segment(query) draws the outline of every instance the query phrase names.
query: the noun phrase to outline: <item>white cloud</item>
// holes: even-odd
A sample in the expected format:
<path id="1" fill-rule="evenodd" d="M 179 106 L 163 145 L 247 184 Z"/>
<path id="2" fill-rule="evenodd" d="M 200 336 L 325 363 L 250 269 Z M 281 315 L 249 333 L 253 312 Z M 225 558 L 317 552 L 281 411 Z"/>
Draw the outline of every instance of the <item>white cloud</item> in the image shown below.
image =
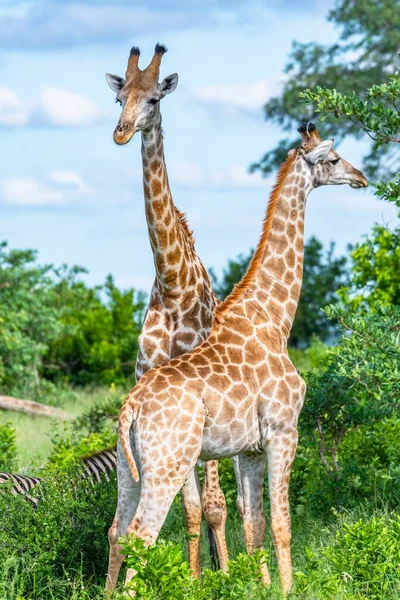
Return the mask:
<path id="1" fill-rule="evenodd" d="M 241 83 L 226 85 L 214 85 L 198 87 L 193 90 L 193 95 L 202 102 L 206 104 L 212 104 L 225 105 L 239 109 L 250 110 L 259 110 L 265 102 L 270 92 L 267 80 L 259 80 L 251 83 Z"/>
<path id="2" fill-rule="evenodd" d="M 23 100 L 17 94 L 14 90 L 7 88 L 0 88 L 0 127 L 20 127 L 32 125 L 44 125 L 58 127 L 80 127 L 94 125 L 101 117 L 100 110 L 94 102 L 83 94 L 60 88 L 46 87 L 42 90 L 39 98 L 31 107 Z"/>
<path id="3" fill-rule="evenodd" d="M 91 187 L 86 184 L 79 174 L 69 171 L 55 171 L 49 175 L 48 179 L 44 181 L 40 181 L 33 178 L 11 178 L 0 183 L 0 193 L 6 204 L 17 206 L 33 207 L 48 206 L 58 206 L 67 204 L 74 200 L 76 196 L 89 193 L 93 191 Z"/>
<path id="4" fill-rule="evenodd" d="M 8 88 L 0 88 L 0 125 L 10 127 L 23 126 L 28 122 L 29 116 L 29 111 L 22 101 L 14 91 Z"/>
<path id="5" fill-rule="evenodd" d="M 48 87 L 43 90 L 40 96 L 40 110 L 46 123 L 53 125 L 64 126 L 81 126 L 90 125 L 97 121 L 100 116 L 100 112 L 95 103 L 83 94 L 60 88 Z"/>
<path id="6" fill-rule="evenodd" d="M 83 179 L 80 175 L 74 172 L 70 171 L 61 171 L 55 171 L 50 174 L 50 180 L 57 185 L 61 187 L 67 188 L 77 193 L 91 193 L 93 190 Z"/>

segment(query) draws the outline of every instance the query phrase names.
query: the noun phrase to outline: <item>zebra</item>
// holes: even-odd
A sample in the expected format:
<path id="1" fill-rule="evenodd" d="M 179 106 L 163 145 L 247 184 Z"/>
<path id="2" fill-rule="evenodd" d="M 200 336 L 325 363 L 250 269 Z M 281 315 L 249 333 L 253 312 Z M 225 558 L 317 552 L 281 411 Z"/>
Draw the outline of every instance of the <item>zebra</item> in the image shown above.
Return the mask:
<path id="1" fill-rule="evenodd" d="M 83 468 L 83 476 L 89 478 L 94 483 L 100 482 L 103 476 L 108 482 L 110 473 L 116 470 L 117 454 L 117 448 L 114 446 L 84 457 L 80 460 Z M 39 504 L 39 499 L 32 496 L 29 493 L 35 486 L 40 485 L 43 480 L 42 478 L 5 472 L 0 472 L 0 486 L 5 483 L 11 482 L 12 486 L 10 490 L 13 495 L 23 495 L 25 498 L 33 503 L 35 507 Z"/>
<path id="2" fill-rule="evenodd" d="M 26 499 L 31 501 L 36 507 L 39 503 L 39 499 L 32 496 L 28 493 L 32 490 L 32 488 L 41 483 L 41 478 L 4 472 L 0 472 L 0 485 L 5 483 L 11 481 L 13 485 L 10 490 L 13 495 L 22 494 Z"/>

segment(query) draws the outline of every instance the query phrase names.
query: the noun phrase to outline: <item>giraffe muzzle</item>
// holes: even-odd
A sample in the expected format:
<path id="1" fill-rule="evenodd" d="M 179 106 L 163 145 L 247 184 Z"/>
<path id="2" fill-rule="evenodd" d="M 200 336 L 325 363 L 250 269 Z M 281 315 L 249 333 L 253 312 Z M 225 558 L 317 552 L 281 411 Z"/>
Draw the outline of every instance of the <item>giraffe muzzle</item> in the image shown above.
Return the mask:
<path id="1" fill-rule="evenodd" d="M 116 144 L 121 145 L 128 143 L 136 131 L 134 126 L 131 124 L 126 122 L 124 123 L 118 123 L 118 124 L 114 131 L 113 137 Z"/>
<path id="2" fill-rule="evenodd" d="M 366 178 L 365 177 L 361 177 L 359 180 L 353 181 L 354 182 L 350 183 L 350 187 L 354 188 L 355 189 L 364 188 L 368 187 L 368 182 Z"/>

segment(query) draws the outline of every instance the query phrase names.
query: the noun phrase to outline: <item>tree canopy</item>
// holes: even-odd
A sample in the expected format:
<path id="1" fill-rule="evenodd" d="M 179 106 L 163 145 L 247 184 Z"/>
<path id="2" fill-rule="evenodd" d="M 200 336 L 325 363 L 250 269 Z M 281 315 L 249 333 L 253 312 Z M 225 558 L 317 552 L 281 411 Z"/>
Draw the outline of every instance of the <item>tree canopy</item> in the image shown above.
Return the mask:
<path id="1" fill-rule="evenodd" d="M 354 101 L 362 102 L 367 96 L 367 88 L 384 83 L 400 66 L 398 53 L 400 46 L 400 8 L 398 0 L 337 0 L 335 6 L 328 14 L 328 20 L 339 29 L 339 40 L 330 46 L 317 43 L 301 43 L 294 40 L 289 58 L 284 70 L 286 77 L 281 94 L 268 100 L 264 108 L 265 119 L 279 126 L 288 135 L 251 167 L 252 171 L 258 169 L 267 175 L 285 159 L 288 149 L 297 145 L 298 137 L 291 137 L 301 121 L 316 120 L 318 113 L 313 104 L 299 104 L 299 96 L 305 89 L 316 90 L 320 86 L 351 96 L 355 94 Z M 365 160 L 364 167 L 369 176 L 381 176 L 383 168 L 387 172 L 390 165 L 392 173 L 397 171 L 400 163 L 399 158 L 388 145 L 382 146 L 379 153 L 376 153 L 376 141 L 371 140 L 371 149 Z M 351 135 L 358 139 L 362 137 L 369 139 L 366 131 L 351 119 L 337 121 L 335 114 L 329 113 L 323 123 L 317 127 L 323 137 L 333 137 L 339 142 L 346 136 Z"/>
<path id="2" fill-rule="evenodd" d="M 108 276 L 104 285 L 91 288 L 85 284 L 81 277 L 85 272 L 83 268 L 37 264 L 37 252 L 30 250 L 9 250 L 4 241 L 0 246 L 0 388 L 3 393 L 19 394 L 26 397 L 39 396 L 47 389 L 49 382 L 68 382 L 73 384 L 134 382 L 134 368 L 137 350 L 137 341 L 143 317 L 144 305 L 144 296 L 133 289 L 122 291 L 115 286 L 112 276 Z"/>

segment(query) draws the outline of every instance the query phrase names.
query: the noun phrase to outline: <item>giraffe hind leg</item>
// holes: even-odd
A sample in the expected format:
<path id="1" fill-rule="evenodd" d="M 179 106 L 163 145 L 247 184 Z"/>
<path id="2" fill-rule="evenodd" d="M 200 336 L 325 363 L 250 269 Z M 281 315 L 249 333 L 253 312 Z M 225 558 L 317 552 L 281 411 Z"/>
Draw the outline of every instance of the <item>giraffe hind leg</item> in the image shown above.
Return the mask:
<path id="1" fill-rule="evenodd" d="M 213 540 L 215 543 L 219 566 L 222 571 L 227 572 L 228 554 L 225 535 L 225 528 L 227 515 L 227 511 L 225 498 L 220 486 L 218 470 L 218 461 L 215 460 L 206 462 L 204 469 L 204 483 L 202 495 L 203 512 L 209 526 Z"/>
<path id="2" fill-rule="evenodd" d="M 200 491 L 200 486 L 196 472 L 194 468 L 190 473 L 181 491 L 182 497 L 182 501 L 187 530 L 189 534 L 188 545 L 189 564 L 194 577 L 199 578 L 201 569 L 200 560 L 200 539 L 201 529 L 202 511 Z"/>
<path id="3" fill-rule="evenodd" d="M 288 592 L 292 586 L 292 572 L 290 543 L 291 539 L 291 525 L 289 505 L 289 481 L 291 466 L 295 456 L 297 445 L 297 430 L 284 434 L 280 433 L 268 442 L 268 476 L 271 511 L 271 527 L 273 540 L 275 548 L 283 591 Z"/>
<path id="4" fill-rule="evenodd" d="M 134 481 L 119 440 L 118 441 L 118 457 L 117 464 L 118 486 L 118 501 L 117 508 L 113 522 L 108 532 L 109 546 L 109 562 L 106 583 L 106 591 L 112 591 L 116 586 L 120 569 L 124 559 L 118 540 L 121 536 L 126 534 L 127 529 L 135 514 L 139 502 L 141 491 L 141 484 Z"/>
<path id="5" fill-rule="evenodd" d="M 266 456 L 265 454 L 258 455 L 246 454 L 242 454 L 234 459 L 235 472 L 238 482 L 238 508 L 243 521 L 243 528 L 246 547 L 249 554 L 253 554 L 254 550 L 262 548 L 264 541 L 266 526 L 266 522 L 263 505 L 263 490 Z M 263 585 L 266 586 L 270 585 L 271 581 L 266 561 L 262 561 L 259 566 Z"/>
<path id="6" fill-rule="evenodd" d="M 142 470 L 143 476 L 140 500 L 134 517 L 127 529 L 127 536 L 131 535 L 142 538 L 147 546 L 155 543 L 162 526 L 164 523 L 171 505 L 176 495 L 182 488 L 190 473 L 193 469 L 199 454 L 197 451 L 190 465 L 180 457 L 174 457 L 174 463 L 179 467 L 173 466 L 163 477 L 163 484 L 160 486 L 156 468 L 153 461 L 151 473 L 144 466 Z M 126 577 L 125 584 L 129 584 L 135 573 L 129 569 Z"/>

